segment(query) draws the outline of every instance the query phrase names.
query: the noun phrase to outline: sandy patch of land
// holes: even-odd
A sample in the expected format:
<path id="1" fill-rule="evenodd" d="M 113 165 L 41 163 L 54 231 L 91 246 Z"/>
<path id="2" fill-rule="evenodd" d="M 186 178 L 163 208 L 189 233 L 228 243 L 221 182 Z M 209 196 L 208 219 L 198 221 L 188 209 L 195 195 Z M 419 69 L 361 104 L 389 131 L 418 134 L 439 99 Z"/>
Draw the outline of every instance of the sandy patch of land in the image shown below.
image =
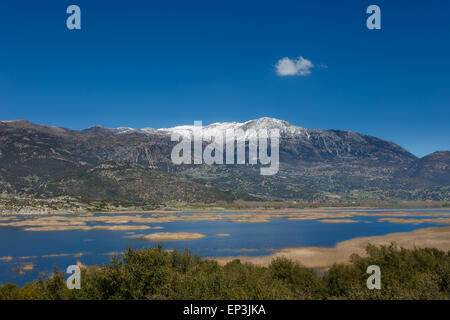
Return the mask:
<path id="1" fill-rule="evenodd" d="M 111 256 L 117 256 L 123 254 L 123 251 L 112 251 L 110 252 L 104 253 L 104 255 Z"/>
<path id="2" fill-rule="evenodd" d="M 323 212 L 309 213 L 299 212 L 295 214 L 291 214 L 288 218 L 288 220 L 315 220 L 319 219 L 336 218 L 347 218 L 357 216 L 361 216 L 363 215 L 356 212 Z"/>
<path id="3" fill-rule="evenodd" d="M 450 212 L 432 212 L 422 211 L 418 212 L 404 211 L 399 211 L 401 212 L 395 211 L 387 211 L 383 212 L 379 212 L 362 214 L 365 216 L 371 216 L 375 217 L 378 216 L 399 217 L 406 217 L 415 216 L 419 217 L 426 216 L 424 217 L 445 216 L 450 216 Z"/>
<path id="4" fill-rule="evenodd" d="M 32 271 L 34 269 L 35 265 L 32 263 L 26 263 L 22 265 L 16 268 L 15 268 L 11 270 L 20 273 L 18 274 L 23 274 L 28 271 Z"/>
<path id="5" fill-rule="evenodd" d="M 16 216 L 0 216 L 0 221 L 9 221 L 13 220 L 17 218 Z"/>
<path id="6" fill-rule="evenodd" d="M 117 231 L 138 230 L 142 230 L 151 229 L 151 227 L 143 225 L 108 225 L 86 226 L 72 226 L 53 226 L 31 227 L 27 227 L 22 230 L 29 231 L 58 231 L 81 230 L 86 231 L 91 230 L 104 230 Z"/>
<path id="7" fill-rule="evenodd" d="M 217 234 L 216 235 L 216 236 L 221 237 L 227 237 L 231 235 L 227 233 L 219 233 Z"/>
<path id="8" fill-rule="evenodd" d="M 21 256 L 19 257 L 16 258 L 22 260 L 26 260 L 40 258 L 40 256 Z"/>
<path id="9" fill-rule="evenodd" d="M 18 259 L 19 260 L 39 259 L 40 258 L 52 258 L 65 257 L 72 256 L 76 258 L 79 258 L 86 254 L 81 252 L 79 253 L 62 253 L 48 254 L 37 256 L 39 255 L 33 256 L 28 256 L 10 257 L 12 256 L 6 257 L 0 257 L 0 261 L 2 260 L 9 261 Z"/>
<path id="10" fill-rule="evenodd" d="M 144 225 L 119 225 L 105 226 L 100 225 L 91 227 L 92 229 L 93 230 L 108 230 L 121 231 L 136 230 L 140 230 L 151 229 L 151 227 Z"/>
<path id="11" fill-rule="evenodd" d="M 50 254 L 42 255 L 41 258 L 49 258 L 62 257 L 71 256 L 74 254 L 63 253 L 59 253 L 61 254 Z"/>
<path id="12" fill-rule="evenodd" d="M 126 210 L 106 211 L 102 211 L 96 212 L 94 213 L 101 214 L 118 214 L 131 213 L 135 214 L 136 213 L 149 214 L 168 213 L 178 213 L 187 212 L 178 209 L 170 210 L 130 210 L 124 209 Z"/>
<path id="13" fill-rule="evenodd" d="M 83 253 L 78 253 L 74 254 L 70 253 L 62 253 L 58 254 L 52 254 L 42 255 L 41 258 L 50 258 L 61 257 L 72 256 L 76 258 L 79 258 L 83 256 Z"/>
<path id="14" fill-rule="evenodd" d="M 355 220 L 349 219 L 321 219 L 323 220 L 319 220 L 319 222 L 324 223 L 356 223 L 360 222 Z"/>
<path id="15" fill-rule="evenodd" d="M 143 230 L 151 228 L 164 228 L 159 226 L 147 226 L 144 224 L 154 224 L 185 221 L 230 221 L 238 223 L 265 223 L 275 218 L 282 218 L 290 220 L 319 220 L 324 223 L 353 223 L 349 218 L 356 217 L 383 217 L 392 218 L 411 217 L 416 218 L 423 217 L 441 219 L 438 223 L 450 224 L 450 213 L 445 211 L 431 212 L 424 209 L 417 212 L 395 209 L 359 208 L 355 209 L 345 208 L 334 208 L 332 209 L 288 209 L 265 211 L 234 212 L 230 213 L 222 212 L 197 212 L 193 213 L 167 212 L 161 212 L 144 215 L 140 214 L 120 215 L 108 215 L 86 214 L 75 216 L 35 216 L 24 219 L 16 219 L 16 217 L 4 217 L 0 221 L 0 226 L 17 227 L 27 231 L 56 231 L 79 230 Z M 403 223 L 414 223 L 429 222 L 423 218 L 422 221 L 407 220 Z M 400 223 L 401 219 L 396 221 Z"/>
<path id="16" fill-rule="evenodd" d="M 393 223 L 408 223 L 412 224 L 429 223 L 450 224 L 450 218 L 423 218 L 419 219 L 413 218 L 408 219 L 400 218 L 380 218 L 382 219 L 378 219 L 378 221 L 385 221 Z"/>
<path id="17" fill-rule="evenodd" d="M 270 221 L 270 219 L 261 217 L 253 217 L 255 218 L 251 218 L 235 219 L 231 220 L 232 222 L 239 223 L 265 223 Z"/>
<path id="18" fill-rule="evenodd" d="M 340 242 L 334 248 L 310 247 L 289 248 L 278 251 L 272 255 L 253 257 L 246 256 L 213 258 L 221 264 L 224 264 L 238 258 L 243 262 L 247 262 L 259 265 L 267 266 L 275 257 L 285 257 L 299 262 L 306 267 L 315 268 L 326 268 L 331 266 L 335 263 L 342 263 L 346 264 L 350 262 L 349 258 L 353 254 L 357 254 L 364 257 L 367 244 L 380 245 L 387 245 L 394 243 L 398 246 L 411 249 L 416 248 L 435 248 L 446 251 L 450 250 L 450 227 L 434 227 L 421 229 L 410 232 L 388 234 L 383 236 L 363 237 Z"/>
<path id="19" fill-rule="evenodd" d="M 32 263 L 28 263 L 24 264 L 21 268 L 22 271 L 30 271 L 34 269 L 34 264 Z"/>
<path id="20" fill-rule="evenodd" d="M 161 233 L 156 233 L 145 235 L 136 235 L 131 237 L 133 238 L 140 239 L 150 241 L 167 241 L 184 240 L 188 240 L 199 239 L 205 237 L 205 235 L 204 234 L 196 233 L 188 233 L 182 232 L 178 233 L 160 232 Z"/>
<path id="21" fill-rule="evenodd" d="M 0 261 L 9 261 L 13 260 L 13 257 L 9 256 L 3 256 L 5 257 L 0 257 Z"/>

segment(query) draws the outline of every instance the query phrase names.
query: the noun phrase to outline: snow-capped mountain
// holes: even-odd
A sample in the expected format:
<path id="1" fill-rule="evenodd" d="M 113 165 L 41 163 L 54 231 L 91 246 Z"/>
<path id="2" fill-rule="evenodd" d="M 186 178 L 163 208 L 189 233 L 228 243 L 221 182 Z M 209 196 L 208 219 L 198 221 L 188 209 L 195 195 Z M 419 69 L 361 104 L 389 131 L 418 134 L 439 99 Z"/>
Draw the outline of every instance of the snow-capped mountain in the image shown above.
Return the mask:
<path id="1" fill-rule="evenodd" d="M 216 136 L 220 134 L 224 134 L 228 130 L 243 130 L 246 134 L 246 138 L 253 133 L 264 129 L 269 130 L 274 129 L 278 129 L 281 137 L 304 137 L 309 138 L 308 130 L 302 127 L 292 125 L 286 121 L 267 117 L 247 121 L 242 123 L 238 122 L 218 122 L 201 127 L 201 132 L 204 137 Z M 184 125 L 175 127 L 155 129 L 151 128 L 136 129 L 123 127 L 112 129 L 115 134 L 140 134 L 151 135 L 156 134 L 169 135 L 173 133 L 176 133 L 183 136 L 192 136 L 193 132 L 196 128 L 194 125 Z"/>
<path id="2" fill-rule="evenodd" d="M 25 120 L 9 121 L 0 121 L 0 192 L 56 196 L 54 195 L 93 196 L 99 199 L 114 198 L 120 193 L 120 199 L 134 199 L 137 191 L 151 189 L 160 191 L 170 199 L 179 199 L 179 192 L 167 191 L 166 186 L 185 182 L 176 177 L 171 181 L 167 175 L 181 175 L 184 181 L 201 182 L 212 186 L 267 198 L 321 199 L 329 193 L 337 194 L 353 201 L 354 197 L 362 197 L 367 200 L 368 193 L 372 199 L 415 199 L 448 201 L 448 182 L 450 178 L 450 152 L 439 152 L 420 159 L 395 143 L 355 132 L 336 130 L 304 129 L 281 120 L 270 118 L 262 118 L 243 122 L 220 122 L 202 126 L 203 139 L 208 135 L 212 136 L 230 129 L 241 129 L 245 132 L 251 130 L 280 129 L 279 159 L 280 163 L 279 173 L 268 180 L 262 178 L 258 169 L 251 166 L 178 166 L 171 160 L 171 152 L 176 144 L 171 138 L 173 132 L 190 135 L 194 127 L 194 123 L 185 126 L 157 129 L 150 128 L 138 129 L 123 127 L 113 129 L 97 126 L 82 130 L 73 130 L 66 128 L 37 125 Z M 121 185 L 115 180 L 104 180 L 110 175 L 91 177 L 97 170 L 107 170 L 120 173 Z M 136 166 L 133 175 L 124 180 L 122 174 L 130 173 L 128 166 Z M 185 191 L 187 196 L 194 201 L 199 189 L 195 192 Z M 126 179 L 130 189 L 121 188 Z M 109 193 L 104 193 L 104 187 Z"/>

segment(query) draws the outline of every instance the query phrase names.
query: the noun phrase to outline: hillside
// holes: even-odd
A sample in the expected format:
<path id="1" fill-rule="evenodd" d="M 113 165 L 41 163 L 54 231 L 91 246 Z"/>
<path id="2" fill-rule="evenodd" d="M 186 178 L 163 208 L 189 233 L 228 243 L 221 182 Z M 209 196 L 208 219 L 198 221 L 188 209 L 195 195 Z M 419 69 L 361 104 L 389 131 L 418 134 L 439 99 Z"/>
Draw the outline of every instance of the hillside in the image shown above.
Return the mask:
<path id="1" fill-rule="evenodd" d="M 280 144 L 280 170 L 275 176 L 261 176 L 257 165 L 174 165 L 169 158 L 174 143 L 170 139 L 170 133 L 176 132 L 182 135 L 190 135 L 193 127 L 187 126 L 159 129 L 146 128 L 142 129 L 123 128 L 111 129 L 98 126 L 78 131 L 64 128 L 43 126 L 21 120 L 0 122 L 0 192 L 38 196 L 72 195 L 100 199 L 144 199 L 150 201 L 208 201 L 246 198 L 250 195 L 260 199 L 298 199 L 310 201 L 333 200 L 337 201 L 388 200 L 434 200 L 449 201 L 450 171 L 450 151 L 436 152 L 420 159 L 394 143 L 351 131 L 306 129 L 278 119 L 263 118 L 242 123 L 216 123 L 201 128 L 205 136 L 229 129 L 279 129 L 281 137 Z"/>

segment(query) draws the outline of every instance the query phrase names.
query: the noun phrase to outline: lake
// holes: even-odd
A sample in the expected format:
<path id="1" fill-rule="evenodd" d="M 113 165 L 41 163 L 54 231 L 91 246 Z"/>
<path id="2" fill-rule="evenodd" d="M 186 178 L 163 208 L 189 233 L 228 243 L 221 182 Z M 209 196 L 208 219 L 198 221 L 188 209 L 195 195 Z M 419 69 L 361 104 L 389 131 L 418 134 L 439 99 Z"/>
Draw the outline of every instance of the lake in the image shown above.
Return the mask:
<path id="1" fill-rule="evenodd" d="M 408 232 L 416 229 L 434 226 L 442 226 L 447 224 L 430 222 L 424 223 L 395 223 L 378 220 L 383 218 L 422 219 L 450 218 L 450 209 L 395 209 L 384 208 L 380 209 L 316 209 L 321 215 L 346 212 L 354 212 L 341 223 L 324 223 L 317 219 L 291 220 L 287 217 L 270 217 L 267 222 L 242 222 L 235 219 L 239 212 L 210 212 L 215 216 L 221 216 L 216 220 L 184 220 L 197 213 L 186 212 L 168 215 L 176 221 L 151 223 L 126 222 L 121 224 L 158 226 L 161 230 L 126 230 L 122 231 L 100 230 L 29 231 L 17 226 L 0 226 L 0 283 L 11 282 L 20 285 L 32 280 L 36 280 L 42 271 L 47 275 L 52 271 L 55 264 L 61 271 L 78 261 L 86 265 L 107 263 L 114 253 L 119 253 L 129 246 L 137 248 L 155 247 L 158 243 L 162 243 L 166 249 L 176 248 L 180 250 L 187 248 L 202 257 L 216 257 L 246 255 L 268 255 L 282 248 L 309 246 L 332 247 L 338 242 L 358 237 L 383 235 L 396 232 Z M 135 237 L 141 234 L 151 234 L 157 232 L 182 233 L 200 233 L 204 235 L 201 239 L 152 242 Z M 123 217 L 159 217 L 164 214 L 135 214 L 119 213 Z M 25 221 L 36 218 L 36 216 L 16 216 L 16 221 Z M 99 225 L 100 222 L 88 221 L 82 225 L 89 226 Z M 33 266 L 32 270 L 19 270 L 28 264 Z M 255 211 L 254 216 L 261 215 Z M 399 216 L 395 216 L 395 212 L 399 212 Z M 356 221 L 352 224 L 347 220 Z"/>

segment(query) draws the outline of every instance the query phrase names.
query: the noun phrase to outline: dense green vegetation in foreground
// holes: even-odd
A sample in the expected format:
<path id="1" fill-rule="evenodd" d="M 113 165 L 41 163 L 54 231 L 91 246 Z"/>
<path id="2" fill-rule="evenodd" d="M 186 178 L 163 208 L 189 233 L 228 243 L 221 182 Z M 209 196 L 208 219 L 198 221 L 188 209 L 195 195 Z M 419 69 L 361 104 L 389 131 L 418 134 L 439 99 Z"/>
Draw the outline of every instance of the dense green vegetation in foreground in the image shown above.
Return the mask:
<path id="1" fill-rule="evenodd" d="M 269 267 L 260 267 L 235 260 L 223 266 L 212 260 L 202 259 L 186 250 L 182 253 L 177 251 L 167 252 L 160 247 L 152 249 L 128 249 L 121 258 L 115 257 L 106 265 L 82 268 L 81 290 L 68 290 L 64 280 L 65 274 L 57 271 L 48 278 L 28 283 L 22 288 L 9 283 L 0 287 L 0 299 L 450 299 L 450 251 L 446 253 L 435 249 L 421 249 L 409 250 L 397 248 L 393 246 L 377 247 L 369 245 L 367 249 L 368 257 L 352 256 L 352 265 L 335 265 L 320 276 L 314 271 L 284 258 L 278 258 L 272 261 Z M 366 271 L 368 265 L 378 265 L 381 270 L 382 290 L 367 290 L 366 283 L 369 276 Z"/>

